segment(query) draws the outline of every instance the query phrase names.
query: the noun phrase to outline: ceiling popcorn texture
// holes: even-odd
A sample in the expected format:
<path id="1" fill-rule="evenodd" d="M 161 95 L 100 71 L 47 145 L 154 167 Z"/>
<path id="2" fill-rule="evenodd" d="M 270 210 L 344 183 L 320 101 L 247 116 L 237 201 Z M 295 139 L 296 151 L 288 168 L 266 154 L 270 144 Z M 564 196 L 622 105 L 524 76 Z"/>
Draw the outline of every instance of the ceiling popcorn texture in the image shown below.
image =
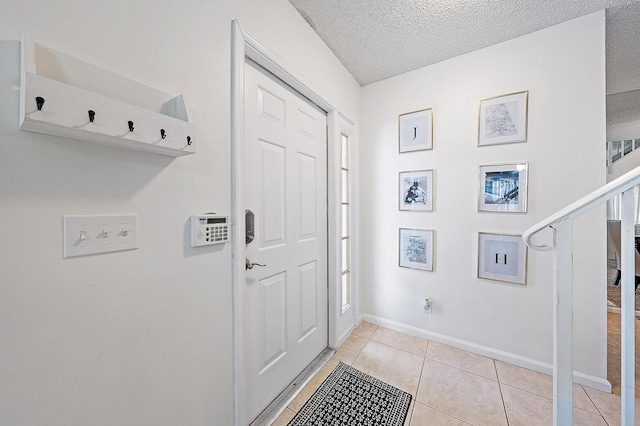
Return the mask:
<path id="1" fill-rule="evenodd" d="M 639 63 L 640 27 L 637 17 L 640 1 L 618 0 L 578 0 L 560 1 L 518 0 L 328 0 L 289 0 L 292 4 L 342 62 L 362 86 L 369 84 L 501 42 L 610 7 L 614 7 L 607 16 L 612 19 L 610 35 L 624 38 L 628 44 L 620 48 L 620 52 L 626 54 L 625 67 L 630 60 Z M 618 88 L 628 89 L 609 71 L 607 79 Z M 618 51 L 617 40 L 607 39 L 607 47 Z M 640 79 L 637 66 L 634 70 L 636 80 Z M 631 44 L 628 33 L 634 36 Z M 630 52 L 634 58 L 628 58 Z"/>
<path id="2" fill-rule="evenodd" d="M 606 11 L 606 64 L 607 94 L 621 93 L 640 89 L 640 1 L 631 5 L 611 8 Z"/>

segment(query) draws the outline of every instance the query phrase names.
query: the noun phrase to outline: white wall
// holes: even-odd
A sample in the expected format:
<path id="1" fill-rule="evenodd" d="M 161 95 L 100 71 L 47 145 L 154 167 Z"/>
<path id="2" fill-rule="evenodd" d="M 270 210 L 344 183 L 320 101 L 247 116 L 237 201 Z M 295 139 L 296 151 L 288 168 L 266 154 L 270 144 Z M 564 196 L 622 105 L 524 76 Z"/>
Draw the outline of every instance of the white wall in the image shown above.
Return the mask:
<path id="1" fill-rule="evenodd" d="M 476 279 L 478 231 L 520 233 L 536 222 L 605 183 L 604 145 L 605 135 L 605 73 L 604 12 L 600 12 L 371 85 L 363 87 L 359 159 L 360 169 L 360 247 L 362 295 L 361 311 L 366 319 L 419 335 L 443 341 L 546 372 L 552 359 L 552 254 L 529 251 L 528 282 L 526 286 Z M 575 369 L 597 381 L 606 377 L 605 210 L 600 208 L 575 222 Z M 529 137 L 526 143 L 477 148 L 478 104 L 481 99 L 522 90 L 529 90 Z M 477 212 L 478 165 L 525 160 L 529 162 L 529 205 L 527 214 Z M 399 227 L 435 229 L 435 272 L 398 268 L 398 231 Z M 398 171 L 435 169 L 434 212 L 398 212 Z M 435 112 L 434 150 L 399 154 L 397 136 L 398 114 L 433 107 Z M 429 295 L 434 305 L 432 316 L 423 313 L 421 299 Z"/>
<path id="2" fill-rule="evenodd" d="M 358 120 L 360 87 L 286 0 L 235 0 L 166 2 L 117 0 L 97 2 L 26 0 L 3 4 L 0 20 L 0 62 L 0 258 L 0 425 L 231 425 L 233 415 L 231 278 L 229 246 L 193 249 L 188 246 L 187 221 L 192 213 L 209 211 L 230 212 L 230 22 L 235 19 L 304 75 L 314 88 L 353 120 Z M 26 30 L 36 41 L 164 91 L 184 95 L 191 120 L 197 125 L 197 155 L 175 159 L 169 157 L 93 145 L 18 130 L 19 38 Z M 139 249 L 135 251 L 62 260 L 62 216 L 66 214 L 106 214 L 129 212 L 139 214 Z"/>

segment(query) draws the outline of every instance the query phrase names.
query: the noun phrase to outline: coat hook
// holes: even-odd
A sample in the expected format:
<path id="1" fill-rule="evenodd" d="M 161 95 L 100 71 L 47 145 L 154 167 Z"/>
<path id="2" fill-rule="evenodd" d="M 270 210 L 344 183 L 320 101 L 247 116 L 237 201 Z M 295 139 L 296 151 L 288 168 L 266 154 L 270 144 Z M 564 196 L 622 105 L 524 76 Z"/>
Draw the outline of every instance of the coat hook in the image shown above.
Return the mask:
<path id="1" fill-rule="evenodd" d="M 191 137 L 189 136 L 187 136 L 187 145 L 191 146 L 190 145 L 192 144 Z"/>
<path id="2" fill-rule="evenodd" d="M 88 111 L 89 121 L 93 123 L 95 118 L 95 111 L 91 110 Z"/>
<path id="3" fill-rule="evenodd" d="M 37 105 L 37 109 L 40 111 L 42 109 L 44 102 L 45 104 L 45 99 L 42 97 L 39 96 L 35 98 Z"/>
<path id="4" fill-rule="evenodd" d="M 160 130 L 161 138 L 164 139 L 166 138 L 166 133 L 164 129 L 162 129 Z"/>
<path id="5" fill-rule="evenodd" d="M 132 132 L 134 131 L 134 125 L 133 121 L 128 121 L 129 131 Z"/>

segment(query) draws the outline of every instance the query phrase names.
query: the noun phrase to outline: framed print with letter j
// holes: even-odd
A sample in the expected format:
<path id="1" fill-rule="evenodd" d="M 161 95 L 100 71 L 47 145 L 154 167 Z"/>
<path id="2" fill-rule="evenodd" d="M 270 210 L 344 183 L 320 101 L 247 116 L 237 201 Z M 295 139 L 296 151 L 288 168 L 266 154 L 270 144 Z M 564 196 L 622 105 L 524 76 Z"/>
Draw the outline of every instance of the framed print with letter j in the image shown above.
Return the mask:
<path id="1" fill-rule="evenodd" d="M 398 116 L 399 150 L 400 153 L 423 150 L 430 150 L 433 146 L 433 108 L 402 114 Z"/>
<path id="2" fill-rule="evenodd" d="M 478 146 L 482 146 L 508 143 L 523 142 L 527 142 L 528 91 L 509 94 L 483 100 L 480 102 L 479 123 Z"/>

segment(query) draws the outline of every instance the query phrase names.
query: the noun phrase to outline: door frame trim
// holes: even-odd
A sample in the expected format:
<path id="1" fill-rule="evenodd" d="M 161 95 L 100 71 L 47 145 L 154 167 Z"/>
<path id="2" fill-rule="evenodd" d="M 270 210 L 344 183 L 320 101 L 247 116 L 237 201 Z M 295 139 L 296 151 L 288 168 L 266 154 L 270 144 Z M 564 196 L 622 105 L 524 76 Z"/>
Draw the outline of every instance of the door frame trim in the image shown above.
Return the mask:
<path id="1" fill-rule="evenodd" d="M 264 68 L 322 109 L 327 112 L 327 159 L 334 157 L 336 138 L 340 133 L 340 122 L 354 123 L 339 112 L 326 98 L 321 95 L 292 70 L 292 67 L 265 46 L 256 38 L 241 27 L 237 20 L 233 20 L 231 31 L 231 214 L 232 285 L 233 349 L 234 425 L 239 426 L 246 424 L 251 419 L 245 419 L 244 404 L 243 374 L 245 370 L 239 365 L 244 349 L 241 335 L 244 304 L 240 287 L 245 280 L 245 270 L 244 175 L 244 68 L 248 58 Z M 335 270 L 335 263 L 329 260 L 335 256 L 338 223 L 331 213 L 339 210 L 337 204 L 339 200 L 331 188 L 338 187 L 335 176 L 330 175 L 332 167 L 327 169 L 327 187 L 328 195 L 327 204 L 328 226 L 327 246 L 328 274 L 328 343 L 330 348 L 337 348 L 341 336 L 337 336 L 338 320 L 341 317 L 339 280 L 334 279 L 341 272 Z"/>

